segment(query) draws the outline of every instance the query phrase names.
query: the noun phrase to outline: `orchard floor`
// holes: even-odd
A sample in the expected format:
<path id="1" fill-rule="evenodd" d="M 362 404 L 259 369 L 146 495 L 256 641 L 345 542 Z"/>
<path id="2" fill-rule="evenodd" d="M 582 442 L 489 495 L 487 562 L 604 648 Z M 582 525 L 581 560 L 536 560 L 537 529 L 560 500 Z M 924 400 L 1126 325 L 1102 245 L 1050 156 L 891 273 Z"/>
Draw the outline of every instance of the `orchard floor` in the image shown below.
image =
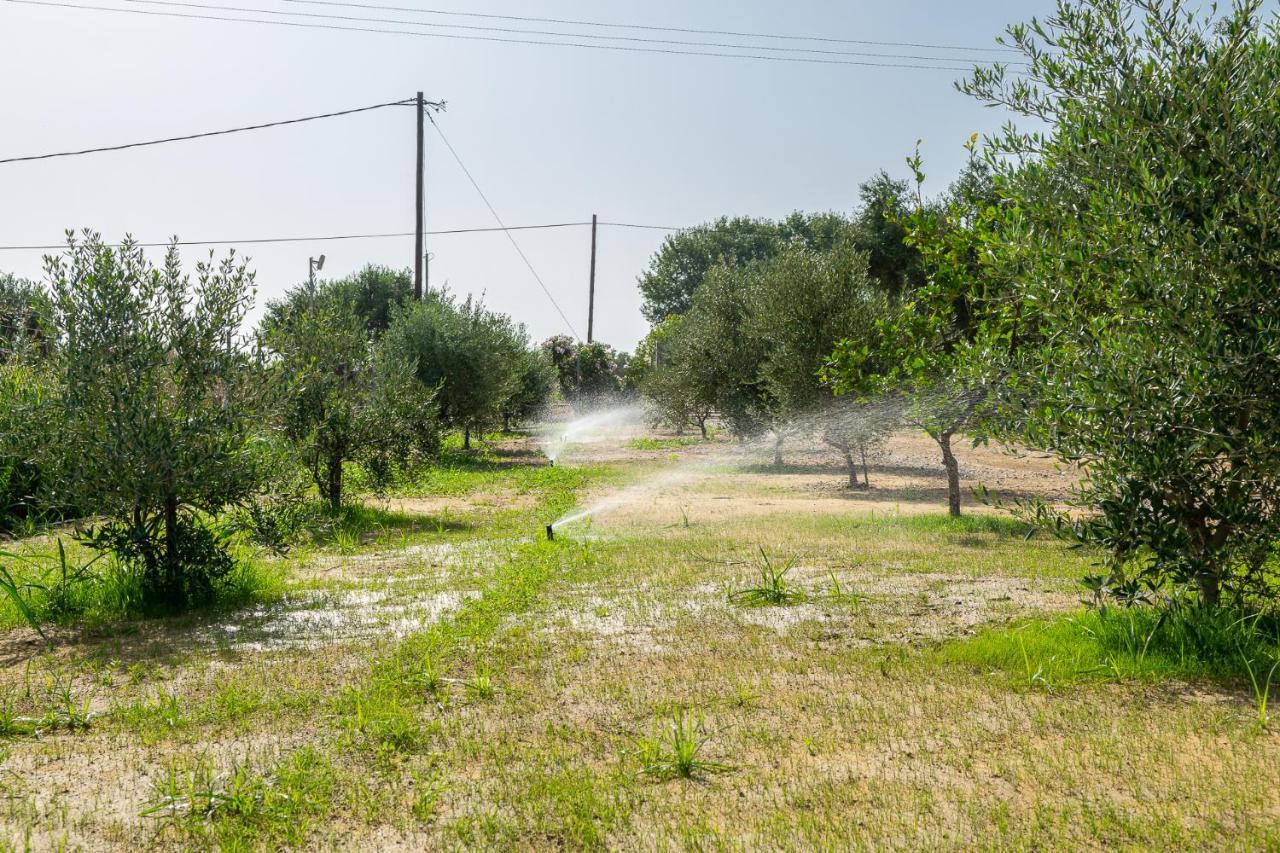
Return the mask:
<path id="1" fill-rule="evenodd" d="M 362 538 L 273 562 L 287 580 L 281 597 L 233 611 L 54 631 L 51 653 L 20 628 L 0 633 L 0 849 L 276 848 L 412 850 L 434 848 L 778 848 L 1277 847 L 1280 839 L 1280 734 L 1260 724 L 1246 686 L 1129 681 L 1052 688 L 1027 673 L 994 671 L 952 663 L 941 651 L 985 628 L 1075 612 L 1091 556 L 1023 530 L 966 493 L 979 482 L 1007 496 L 1061 499 L 1074 476 L 1041 459 L 961 446 L 967 517 L 949 520 L 937 450 L 925 437 L 900 434 L 872 462 L 870 491 L 849 492 L 839 460 L 819 446 L 789 448 L 783 469 L 771 469 L 730 443 L 623 434 L 572 450 L 552 469 L 525 439 L 482 450 L 473 472 L 377 503 L 387 519 Z M 735 593 L 756 585 L 765 563 L 786 571 L 787 604 L 752 608 Z M 601 508 L 544 541 L 542 525 L 576 508 Z M 692 742 L 683 778 L 675 729 Z"/>

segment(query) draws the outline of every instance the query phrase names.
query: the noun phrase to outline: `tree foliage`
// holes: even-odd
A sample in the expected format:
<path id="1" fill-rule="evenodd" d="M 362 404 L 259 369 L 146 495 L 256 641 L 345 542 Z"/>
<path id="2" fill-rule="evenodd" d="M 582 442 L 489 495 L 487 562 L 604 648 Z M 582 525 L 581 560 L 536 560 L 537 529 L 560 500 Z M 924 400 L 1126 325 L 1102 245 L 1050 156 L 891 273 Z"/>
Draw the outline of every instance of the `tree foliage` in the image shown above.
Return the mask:
<path id="1" fill-rule="evenodd" d="M 435 389 L 441 423 L 447 427 L 462 430 L 469 448 L 471 432 L 497 422 L 508 403 L 519 389 L 526 363 L 527 333 L 504 315 L 489 311 L 481 302 L 470 297 L 460 302 L 446 293 L 432 293 L 423 302 L 411 305 L 394 320 L 385 337 L 386 346 L 404 360 L 416 363 L 416 374 L 423 387 Z"/>
<path id="2" fill-rule="evenodd" d="M 22 355 L 47 356 L 53 344 L 53 305 L 49 293 L 38 284 L 4 273 L 0 273 L 0 362 Z"/>
<path id="3" fill-rule="evenodd" d="M 327 293 L 350 304 L 372 335 L 381 335 L 389 327 L 396 312 L 411 301 L 413 294 L 412 274 L 408 269 L 396 270 L 382 265 L 368 264 L 359 271 L 343 278 L 324 281 L 319 286 Z M 312 290 L 306 283 L 291 289 L 283 298 L 269 305 L 263 325 L 268 328 L 283 321 L 288 314 L 306 309 L 312 297 Z"/>
<path id="4" fill-rule="evenodd" d="M 962 174 L 940 199 L 926 201 L 918 187 L 925 181 L 919 153 L 908 161 L 916 176 L 917 192 L 910 208 L 899 208 L 897 224 L 918 265 L 919 279 L 903 278 L 908 288 L 871 334 L 839 341 L 822 374 L 838 394 L 878 398 L 901 414 L 902 420 L 924 431 L 938 444 L 947 478 L 948 508 L 953 517 L 962 514 L 959 466 L 952 444 L 960 431 L 980 431 L 991 375 L 977 376 L 966 365 L 983 324 L 982 314 L 992 303 L 991 295 L 1001 287 L 993 271 L 978 263 L 982 232 L 992 226 L 992 189 L 989 169 L 973 156 Z"/>
<path id="5" fill-rule="evenodd" d="M 504 430 L 510 431 L 512 424 L 523 424 L 544 413 L 550 402 L 557 378 L 555 369 L 546 353 L 540 348 L 528 347 L 527 341 L 521 340 L 520 350 L 513 361 L 514 379 L 507 396 L 500 404 Z"/>
<path id="6" fill-rule="evenodd" d="M 433 386 L 425 386 L 415 378 L 416 363 L 386 342 L 376 345 L 349 292 L 343 288 L 324 285 L 303 302 L 291 293 L 288 308 L 277 306 L 266 325 L 265 338 L 274 355 L 274 370 L 282 425 L 314 479 L 322 498 L 335 510 L 343 505 L 345 462 L 361 461 L 377 483 L 384 480 L 395 470 L 436 454 L 439 442 Z"/>
<path id="7" fill-rule="evenodd" d="M 820 377 L 838 341 L 870 341 L 889 312 L 890 299 L 879 291 L 868 271 L 866 256 L 846 241 L 825 252 L 795 246 L 747 270 L 745 285 L 749 309 L 744 326 L 747 336 L 764 341 L 757 373 L 772 403 L 771 413 L 779 421 L 813 433 L 839 452 L 847 465 L 851 489 L 869 486 L 865 454 L 885 437 L 894 424 L 882 407 L 871 407 L 856 399 L 836 400 L 829 385 Z M 857 479 L 857 462 L 862 461 L 863 483 Z"/>
<path id="8" fill-rule="evenodd" d="M 696 292 L 688 313 L 665 320 L 648 345 L 661 353 L 659 364 L 649 372 L 644 387 L 652 405 L 668 420 L 678 425 L 692 421 L 704 428 L 710 413 L 717 412 L 737 435 L 750 438 L 772 430 L 775 441 L 775 464 L 780 464 L 784 436 L 793 431 L 812 431 L 840 452 L 850 469 L 850 485 L 864 485 L 857 480 L 855 458 L 865 461 L 865 451 L 886 433 L 890 420 L 874 417 L 855 400 L 837 401 L 819 376 L 838 340 L 869 340 L 892 303 L 868 273 L 866 255 L 856 249 L 848 228 L 844 239 L 823 250 L 795 242 L 772 257 L 735 269 L 724 264 L 710 271 Z"/>
<path id="9" fill-rule="evenodd" d="M 142 569 L 147 594 L 170 605 L 202 598 L 230 567 L 230 560 L 200 519 L 200 514 L 213 514 L 245 498 L 254 488 L 256 474 L 246 452 L 258 410 L 258 387 L 239 328 L 251 303 L 253 275 L 233 256 L 197 264 L 194 284 L 183 274 L 176 246 L 169 249 L 160 268 L 153 267 L 137 244 L 128 238 L 117 250 L 104 245 L 97 234 L 87 232 L 79 239 L 69 233 L 65 254 L 47 259 L 46 268 L 54 296 L 54 321 L 59 339 L 54 365 L 60 390 L 56 400 L 57 439 L 48 443 L 64 493 L 110 519 L 89 534 L 90 541 Z"/>
<path id="10" fill-rule="evenodd" d="M 610 346 L 601 342 L 578 343 L 565 334 L 546 339 L 540 347 L 554 368 L 558 386 L 564 400 L 580 411 L 607 405 L 617 401 L 624 391 L 624 382 L 629 356 L 624 353 L 618 353 Z"/>
<path id="11" fill-rule="evenodd" d="M 1009 40 L 1031 63 L 1025 78 L 1008 78 L 1003 68 L 980 69 L 963 88 L 977 98 L 1049 125 L 1049 130 L 1026 133 L 1012 126 L 988 145 L 1002 200 L 999 227 L 982 229 L 982 264 L 1020 285 L 1016 297 L 999 300 L 973 348 L 976 363 L 1013 380 L 1005 405 L 1018 410 L 1019 435 L 1027 442 L 1088 466 L 1078 502 L 1091 511 L 1080 519 L 1040 508 L 1041 517 L 1083 541 L 1102 545 L 1112 557 L 1095 587 L 1129 596 L 1169 583 L 1190 585 L 1210 605 L 1223 593 L 1274 602 L 1276 533 L 1280 495 L 1280 331 L 1275 312 L 1280 245 L 1280 32 L 1257 0 L 1239 0 L 1223 11 L 1197 12 L 1183 2 L 1085 0 L 1059 3 L 1053 17 L 1009 28 Z"/>
<path id="12" fill-rule="evenodd" d="M 809 215 L 796 212 L 781 222 L 745 217 L 721 218 L 713 222 L 680 231 L 666 238 L 638 282 L 644 301 L 642 312 L 651 323 L 658 323 L 668 316 L 685 313 L 692 307 L 694 294 L 710 271 L 719 266 L 737 268 L 772 257 L 795 241 L 812 248 L 829 249 L 847 224 L 843 217 L 833 213 Z"/>
<path id="13" fill-rule="evenodd" d="M 881 291 L 892 298 L 898 298 L 924 284 L 924 272 L 919 249 L 908 239 L 907 228 L 903 220 L 913 206 L 909 183 L 894 178 L 882 170 L 859 187 L 861 205 L 853 218 L 852 245 L 866 255 L 868 272 Z"/>

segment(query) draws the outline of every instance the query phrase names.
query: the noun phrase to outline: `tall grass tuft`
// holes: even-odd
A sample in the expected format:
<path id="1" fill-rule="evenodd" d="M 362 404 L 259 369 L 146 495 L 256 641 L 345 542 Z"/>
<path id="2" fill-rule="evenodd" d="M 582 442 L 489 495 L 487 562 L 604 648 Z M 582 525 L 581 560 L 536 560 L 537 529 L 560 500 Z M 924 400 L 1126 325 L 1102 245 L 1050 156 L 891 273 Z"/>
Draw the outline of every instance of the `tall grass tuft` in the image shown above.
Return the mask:
<path id="1" fill-rule="evenodd" d="M 1160 606 L 1139 606 L 1088 611 L 1060 619 L 1034 619 L 1009 627 L 994 628 L 944 646 L 937 652 L 944 660 L 1009 673 L 1028 686 L 1043 687 L 1088 681 L 1157 680 L 1168 678 L 1195 679 L 1256 683 L 1255 693 L 1260 706 L 1265 706 L 1265 695 L 1280 659 L 1280 626 L 1275 617 L 1228 606 L 1208 607 L 1188 601 L 1172 601 Z"/>
<path id="2" fill-rule="evenodd" d="M 804 600 L 804 591 L 790 583 L 786 577 L 796 565 L 796 559 L 792 558 L 783 564 L 776 563 L 768 556 L 763 547 L 759 547 L 760 558 L 757 562 L 759 577 L 757 585 L 731 592 L 729 598 L 731 602 L 751 607 L 776 606 L 784 606 Z"/>
<path id="3" fill-rule="evenodd" d="M 704 759 L 700 756 L 709 741 L 701 716 L 695 717 L 684 710 L 668 718 L 656 720 L 651 735 L 637 739 L 635 753 L 642 773 L 660 781 L 694 778 L 701 774 L 720 773 L 734 769 L 729 765 Z"/>

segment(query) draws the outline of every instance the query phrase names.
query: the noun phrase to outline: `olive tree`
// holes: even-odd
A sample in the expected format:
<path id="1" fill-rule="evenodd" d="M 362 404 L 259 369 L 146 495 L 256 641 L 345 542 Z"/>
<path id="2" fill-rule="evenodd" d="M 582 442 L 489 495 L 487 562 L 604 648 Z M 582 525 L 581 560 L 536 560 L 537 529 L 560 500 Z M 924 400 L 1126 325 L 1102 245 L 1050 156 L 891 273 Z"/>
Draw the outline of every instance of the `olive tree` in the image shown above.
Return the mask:
<path id="1" fill-rule="evenodd" d="M 765 351 L 765 339 L 747 329 L 751 310 L 747 281 L 742 271 L 722 265 L 711 270 L 694 296 L 692 308 L 683 318 L 669 346 L 669 369 L 678 372 L 680 386 L 687 390 L 692 408 L 712 408 L 739 439 L 758 438 L 772 431 L 774 439 L 774 465 L 782 466 L 782 448 L 787 430 L 782 410 L 760 373 Z"/>
<path id="2" fill-rule="evenodd" d="M 264 337 L 272 353 L 279 413 L 284 433 L 295 444 L 321 495 L 332 511 L 342 508 L 346 462 L 361 462 L 379 484 L 395 470 L 431 456 L 439 449 L 433 389 L 415 380 L 416 364 L 388 344 L 375 345 L 354 300 L 340 288 L 325 286 L 312 291 L 305 300 L 291 293 L 287 307 L 275 307 L 264 327 Z"/>
<path id="3" fill-rule="evenodd" d="M 922 430 L 938 445 L 947 483 L 948 512 L 953 516 L 961 515 L 960 470 L 953 444 L 961 432 L 976 433 L 975 442 L 984 440 L 993 371 L 971 371 L 970 357 L 996 293 L 1014 292 L 1006 278 L 980 263 L 983 234 L 995 229 L 992 182 L 988 167 L 972 155 L 976 137 L 967 144 L 971 157 L 963 172 L 940 199 L 926 200 L 920 188 L 925 180 L 919 152 L 907 161 L 915 174 L 917 189 L 913 204 L 897 213 L 904 238 L 916 253 L 921 271 L 918 283 L 906 278 L 907 290 L 868 334 L 839 341 L 822 374 L 839 395 L 873 397 L 900 416 L 901 422 Z"/>
<path id="4" fill-rule="evenodd" d="M 1023 77 L 1009 78 L 1004 67 L 980 68 L 962 88 L 978 98 L 1049 126 L 1030 133 L 1011 127 L 988 143 L 1002 201 L 999 227 L 983 234 L 983 262 L 1020 285 L 992 311 L 973 350 L 988 370 L 1017 380 L 1007 397 L 1023 440 L 1083 464 L 1089 474 L 1077 497 L 1085 515 L 1040 514 L 1076 538 L 1103 546 L 1111 558 L 1096 587 L 1133 596 L 1145 586 L 1187 585 L 1211 606 L 1224 594 L 1274 605 L 1280 475 L 1280 323 L 1275 322 L 1280 244 L 1280 26 L 1259 0 L 1237 0 L 1224 10 L 1199 11 L 1180 0 L 1061 0 L 1051 18 L 1009 28 L 1008 42 L 1030 63 Z"/>
<path id="5" fill-rule="evenodd" d="M 882 441 L 893 428 L 893 419 L 885 417 L 883 407 L 870 407 L 852 398 L 838 400 L 820 376 L 837 341 L 869 342 L 879 322 L 887 316 L 890 303 L 868 273 L 867 256 L 846 242 L 824 252 L 795 246 L 745 272 L 749 309 L 745 322 L 746 335 L 766 342 L 757 372 L 773 400 L 777 418 L 799 428 L 810 427 L 824 442 L 839 452 L 847 467 L 849 488 L 869 488 L 866 456 L 870 449 Z M 858 462 L 862 465 L 863 479 L 858 478 Z"/>
<path id="6" fill-rule="evenodd" d="M 411 272 L 407 269 L 398 270 L 375 264 L 368 264 L 357 272 L 341 278 L 326 280 L 318 286 L 326 293 L 350 302 L 354 310 L 363 320 L 368 331 L 375 336 L 381 335 L 389 326 L 396 312 L 412 301 L 413 287 Z M 272 303 L 268 307 L 264 325 L 270 325 L 281 321 L 287 313 L 303 309 L 314 295 L 308 284 L 291 289 L 283 298 Z"/>
<path id="7" fill-rule="evenodd" d="M 54 363 L 59 387 L 56 432 L 49 443 L 64 494 L 109 519 L 87 534 L 90 543 L 140 568 L 149 599 L 178 606 L 209 594 L 215 582 L 231 568 L 230 558 L 199 518 L 241 501 L 254 490 L 257 475 L 246 450 L 258 414 L 257 383 L 252 381 L 251 356 L 239 331 L 251 303 L 253 275 L 234 255 L 197 264 L 195 284 L 183 272 L 176 247 L 169 248 L 159 269 L 153 266 L 132 238 L 112 249 L 94 232 L 78 238 L 69 233 L 67 251 L 45 261 L 54 301 L 53 315 L 58 341 Z"/>
<path id="8" fill-rule="evenodd" d="M 580 411 L 614 403 L 624 393 L 624 376 L 629 356 L 618 353 L 610 346 L 601 342 L 579 343 L 564 334 L 547 339 L 540 347 L 554 367 L 561 395 L 565 401 Z"/>
<path id="9" fill-rule="evenodd" d="M 0 363 L 17 356 L 28 355 L 38 358 L 49 355 L 53 342 L 53 307 L 52 300 L 47 291 L 38 284 L 6 273 L 0 273 Z"/>
<path id="10" fill-rule="evenodd" d="M 500 408 L 504 431 L 509 432 L 514 424 L 525 423 L 544 412 L 550 402 L 556 381 L 555 369 L 546 353 L 540 348 L 529 347 L 526 337 L 518 337 L 512 341 L 512 368 L 514 375 L 507 396 L 502 402 Z"/>
<path id="11" fill-rule="evenodd" d="M 394 319 L 384 338 L 384 344 L 402 359 L 416 364 L 416 374 L 422 386 L 435 390 L 440 420 L 445 426 L 463 431 L 465 449 L 469 448 L 472 431 L 496 422 L 521 381 L 528 336 L 506 316 L 487 310 L 481 302 L 470 297 L 459 302 L 447 293 L 432 293 L 423 301 L 410 306 Z"/>
<path id="12" fill-rule="evenodd" d="M 779 221 L 741 217 L 722 217 L 714 221 L 678 231 L 665 239 L 639 280 L 639 288 L 644 299 L 642 310 L 646 319 L 655 324 L 670 316 L 685 313 L 692 308 L 695 293 L 709 273 L 717 267 L 740 268 L 772 257 L 793 243 L 799 243 L 813 249 L 828 250 L 847 228 L 848 220 L 836 213 L 809 214 L 796 212 Z"/>

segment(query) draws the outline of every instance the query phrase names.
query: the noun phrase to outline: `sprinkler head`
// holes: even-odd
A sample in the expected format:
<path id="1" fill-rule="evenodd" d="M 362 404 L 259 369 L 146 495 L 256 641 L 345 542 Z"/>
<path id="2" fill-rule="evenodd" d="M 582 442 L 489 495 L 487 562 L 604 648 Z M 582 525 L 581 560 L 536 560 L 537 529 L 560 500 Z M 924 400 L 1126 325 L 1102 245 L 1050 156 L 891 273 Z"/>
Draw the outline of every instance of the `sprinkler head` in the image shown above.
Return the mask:
<path id="1" fill-rule="evenodd" d="M 555 465 L 555 459 L 550 457 L 549 462 L 549 467 L 554 467 Z"/>
<path id="2" fill-rule="evenodd" d="M 555 537 L 554 532 L 554 524 L 546 524 L 545 529 L 546 537 L 548 541 L 554 541 Z"/>

